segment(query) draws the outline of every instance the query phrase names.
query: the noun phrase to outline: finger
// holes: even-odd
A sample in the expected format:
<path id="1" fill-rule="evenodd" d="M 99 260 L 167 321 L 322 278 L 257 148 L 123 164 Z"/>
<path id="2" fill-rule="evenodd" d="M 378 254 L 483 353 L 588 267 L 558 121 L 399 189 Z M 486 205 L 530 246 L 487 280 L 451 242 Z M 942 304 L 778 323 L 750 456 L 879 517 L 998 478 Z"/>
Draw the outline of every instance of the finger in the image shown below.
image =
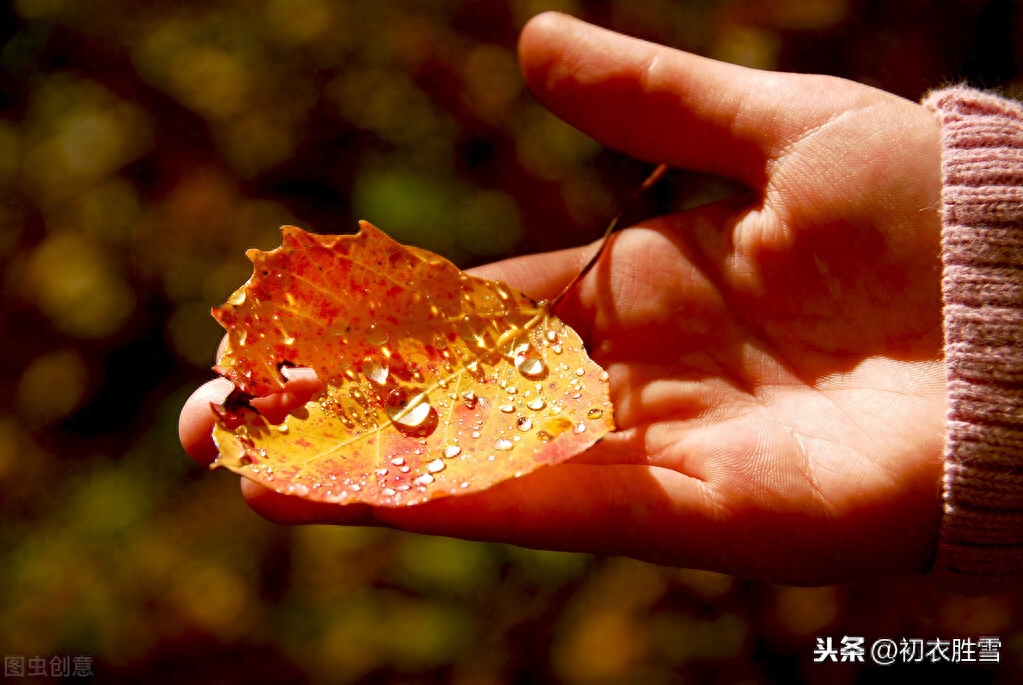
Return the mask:
<path id="1" fill-rule="evenodd" d="M 791 134 L 808 127 L 794 103 L 803 101 L 793 96 L 810 77 L 764 72 L 712 60 L 614 33 L 559 13 L 546 13 L 533 18 L 522 31 L 518 55 L 527 83 L 537 99 L 561 118 L 609 146 L 652 162 L 722 174 L 759 188 L 765 178 L 765 162 Z"/>
<path id="2" fill-rule="evenodd" d="M 576 275 L 598 248 L 597 243 L 585 246 L 540 254 L 517 257 L 469 269 L 467 273 L 491 280 L 499 280 L 524 293 L 535 300 L 549 300 L 557 296 Z"/>
<path id="3" fill-rule="evenodd" d="M 212 430 L 216 417 L 210 405 L 221 405 L 235 386 L 225 378 L 216 378 L 204 384 L 189 397 L 184 406 L 179 417 L 179 438 L 184 449 L 191 458 L 201 464 L 207 465 L 215 459 L 218 453 L 212 438 Z"/>
<path id="4" fill-rule="evenodd" d="M 216 378 L 204 384 L 188 398 L 179 417 L 179 439 L 187 454 L 200 464 L 209 465 L 219 453 L 212 439 L 212 430 L 217 418 L 210 405 L 222 405 L 234 388 L 233 384 L 225 378 Z M 307 368 L 286 368 L 281 369 L 287 380 L 284 391 L 262 398 L 254 398 L 250 403 L 271 423 L 280 423 L 289 412 L 306 403 L 322 385 L 314 371 Z"/>
<path id="5" fill-rule="evenodd" d="M 287 525 L 326 523 L 345 525 L 380 525 L 374 514 L 373 508 L 366 504 L 360 503 L 342 506 L 332 503 L 308 501 L 274 491 L 246 478 L 241 478 L 241 491 L 247 503 L 252 509 L 271 522 Z"/>
<path id="6" fill-rule="evenodd" d="M 543 549 L 627 555 L 676 564 L 706 565 L 708 559 L 691 554 L 703 547 L 705 526 L 678 526 L 671 546 L 663 543 L 669 527 L 677 525 L 680 518 L 697 522 L 708 519 L 708 512 L 716 507 L 711 492 L 702 482 L 664 469 L 631 465 L 597 466 L 570 463 L 554 468 L 543 468 L 525 477 L 503 482 L 481 493 L 441 498 L 413 507 L 375 507 L 326 505 L 276 493 L 254 484 L 242 488 L 248 504 L 259 514 L 274 522 L 286 524 L 381 524 L 402 530 L 482 541 L 497 541 Z"/>

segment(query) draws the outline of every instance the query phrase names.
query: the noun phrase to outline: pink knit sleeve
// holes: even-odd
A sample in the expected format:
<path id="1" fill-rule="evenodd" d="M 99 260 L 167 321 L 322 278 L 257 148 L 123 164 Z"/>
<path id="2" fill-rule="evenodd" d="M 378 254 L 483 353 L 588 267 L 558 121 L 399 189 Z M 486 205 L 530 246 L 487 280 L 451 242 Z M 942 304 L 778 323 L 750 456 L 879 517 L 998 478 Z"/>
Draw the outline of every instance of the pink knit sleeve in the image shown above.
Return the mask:
<path id="1" fill-rule="evenodd" d="M 932 573 L 949 589 L 968 592 L 995 592 L 1023 581 L 1023 108 L 1019 103 L 969 89 L 955 88 L 932 93 L 923 104 L 937 115 L 942 127 L 942 234 L 945 349 L 949 395 L 945 449 L 944 512 L 937 555 Z"/>

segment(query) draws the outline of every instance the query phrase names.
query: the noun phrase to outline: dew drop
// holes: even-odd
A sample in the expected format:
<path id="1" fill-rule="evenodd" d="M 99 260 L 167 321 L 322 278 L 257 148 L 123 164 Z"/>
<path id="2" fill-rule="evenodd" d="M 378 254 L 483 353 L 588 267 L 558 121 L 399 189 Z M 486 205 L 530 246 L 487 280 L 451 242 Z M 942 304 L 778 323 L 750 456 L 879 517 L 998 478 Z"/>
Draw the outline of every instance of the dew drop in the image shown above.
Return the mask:
<path id="1" fill-rule="evenodd" d="M 562 347 L 560 343 L 556 343 L 551 346 L 552 351 L 556 354 L 562 354 Z"/>
<path id="2" fill-rule="evenodd" d="M 573 433 L 580 434 L 586 431 L 586 425 L 580 422 L 576 424 L 573 428 Z"/>
<path id="3" fill-rule="evenodd" d="M 420 476 L 414 479 L 413 483 L 417 485 L 427 485 L 434 482 L 434 476 L 428 473 Z"/>
<path id="4" fill-rule="evenodd" d="M 386 384 L 389 374 L 389 369 L 387 365 L 371 357 L 366 357 L 362 362 L 360 368 L 363 374 L 371 381 L 376 384 L 381 386 Z"/>
<path id="5" fill-rule="evenodd" d="M 384 328 L 375 324 L 371 324 L 367 331 L 366 338 L 370 344 L 379 346 L 385 344 L 389 337 L 389 332 Z"/>
<path id="6" fill-rule="evenodd" d="M 439 419 L 437 412 L 431 405 L 423 393 L 419 393 L 409 398 L 409 393 L 403 388 L 399 388 L 390 392 L 385 402 L 385 412 L 397 428 L 407 434 L 411 432 L 418 435 L 423 433 L 428 434 L 435 429 Z"/>
<path id="7" fill-rule="evenodd" d="M 285 435 L 290 431 L 289 427 L 286 423 L 282 423 L 275 427 L 280 434 Z"/>
<path id="8" fill-rule="evenodd" d="M 575 374 L 578 376 L 582 376 L 586 373 L 585 372 L 583 368 L 580 368 L 576 369 Z"/>
<path id="9" fill-rule="evenodd" d="M 405 461 L 403 457 L 398 457 L 391 459 L 391 464 L 395 466 L 400 466 L 404 465 Z"/>
<path id="10" fill-rule="evenodd" d="M 500 439 L 495 442 L 495 449 L 502 451 L 509 451 L 513 449 L 514 443 L 510 440 L 504 439 Z"/>
<path id="11" fill-rule="evenodd" d="M 516 423 L 516 428 L 521 431 L 529 431 L 532 427 L 532 422 L 530 418 L 526 417 L 520 417 Z"/>
<path id="12" fill-rule="evenodd" d="M 472 431 L 471 436 L 474 438 L 479 438 L 481 434 L 479 431 Z"/>
<path id="13" fill-rule="evenodd" d="M 608 380 L 609 379 L 609 375 L 607 371 L 603 370 L 598 374 L 598 379 L 603 382 Z"/>
<path id="14" fill-rule="evenodd" d="M 394 496 L 397 492 L 393 489 L 388 487 L 389 488 L 383 488 L 381 491 L 382 494 L 388 497 Z"/>
<path id="15" fill-rule="evenodd" d="M 523 377 L 532 380 L 542 378 L 547 374 L 548 369 L 540 353 L 529 345 L 526 349 L 516 354 L 514 358 L 514 366 Z"/>
<path id="16" fill-rule="evenodd" d="M 474 392 L 470 390 L 462 393 L 462 397 L 465 403 L 465 406 L 470 409 L 474 409 L 478 401 L 478 396 Z"/>
<path id="17" fill-rule="evenodd" d="M 546 405 L 542 398 L 538 397 L 527 404 L 527 407 L 532 410 L 537 411 L 542 410 Z"/>
<path id="18" fill-rule="evenodd" d="M 361 490 L 361 486 L 357 484 L 351 484 L 349 488 L 352 492 L 358 492 Z"/>
<path id="19" fill-rule="evenodd" d="M 500 407 L 500 411 L 504 413 L 513 413 L 515 410 L 514 406 L 510 404 L 507 404 Z"/>
<path id="20" fill-rule="evenodd" d="M 466 481 L 464 481 L 460 483 L 459 487 L 464 489 L 469 487 L 469 483 Z"/>
<path id="21" fill-rule="evenodd" d="M 556 331 L 552 330 L 548 330 L 546 334 L 547 341 L 553 342 L 557 341 L 558 337 Z"/>
<path id="22" fill-rule="evenodd" d="M 518 390 L 516 386 L 505 387 L 506 394 L 507 393 L 512 395 L 517 394 Z"/>
<path id="23" fill-rule="evenodd" d="M 457 445 L 450 445 L 444 449 L 443 453 L 445 458 L 453 458 L 457 456 L 461 453 L 461 448 Z"/>
<path id="24" fill-rule="evenodd" d="M 387 475 L 389 469 L 383 468 L 375 470 L 376 475 L 382 477 Z"/>
<path id="25" fill-rule="evenodd" d="M 537 431 L 537 436 L 541 441 L 545 443 L 549 441 L 553 436 L 544 430 Z"/>
<path id="26" fill-rule="evenodd" d="M 591 408 L 586 415 L 588 419 L 593 420 L 600 418 L 602 415 L 602 410 L 598 408 Z"/>
<path id="27" fill-rule="evenodd" d="M 404 465 L 399 468 L 399 470 L 403 473 L 407 473 L 411 470 L 409 466 L 405 465 Z"/>
<path id="28" fill-rule="evenodd" d="M 436 473 L 442 471 L 446 466 L 442 459 L 435 459 L 427 464 L 426 469 L 431 473 Z"/>
<path id="29" fill-rule="evenodd" d="M 244 304 L 246 298 L 246 294 L 244 290 L 237 290 L 228 298 L 228 303 L 236 306 Z"/>

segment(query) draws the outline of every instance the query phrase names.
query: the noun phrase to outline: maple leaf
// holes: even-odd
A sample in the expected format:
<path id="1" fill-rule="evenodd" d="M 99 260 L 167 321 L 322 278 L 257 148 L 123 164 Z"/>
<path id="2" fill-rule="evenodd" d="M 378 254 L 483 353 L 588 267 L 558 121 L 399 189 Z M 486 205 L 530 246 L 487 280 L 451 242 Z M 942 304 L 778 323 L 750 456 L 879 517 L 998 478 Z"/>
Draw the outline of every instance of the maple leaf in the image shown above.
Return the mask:
<path id="1" fill-rule="evenodd" d="M 496 282 L 467 275 L 439 255 L 397 243 L 365 221 L 356 236 L 318 236 L 291 226 L 282 227 L 283 246 L 269 252 L 247 251 L 254 265 L 253 277 L 212 313 L 228 332 L 227 348 L 215 370 L 235 384 L 236 390 L 219 408 L 213 436 L 220 453 L 212 467 L 225 467 L 273 489 L 316 501 L 404 506 L 436 497 L 477 491 L 578 454 L 614 428 L 606 372 L 588 358 L 578 335 L 552 313 L 549 307 Z M 311 367 L 324 384 L 322 390 L 278 424 L 270 424 L 247 400 L 283 390 L 285 366 Z"/>

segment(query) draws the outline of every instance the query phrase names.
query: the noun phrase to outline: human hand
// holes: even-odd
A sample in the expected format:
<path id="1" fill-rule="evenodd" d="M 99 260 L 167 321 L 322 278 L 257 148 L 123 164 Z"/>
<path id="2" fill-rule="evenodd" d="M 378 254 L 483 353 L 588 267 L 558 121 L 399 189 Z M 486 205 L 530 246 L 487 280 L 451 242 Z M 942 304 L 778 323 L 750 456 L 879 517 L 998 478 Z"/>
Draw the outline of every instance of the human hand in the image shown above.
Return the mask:
<path id="1" fill-rule="evenodd" d="M 443 498 L 409 508 L 328 505 L 288 497 L 243 480 L 243 492 L 252 508 L 275 522 L 376 523 L 414 531 L 545 548 L 626 555 L 651 561 L 809 585 L 924 570 L 937 539 L 945 399 L 942 347 L 938 203 L 940 188 L 939 130 L 936 121 L 921 106 L 871 88 L 831 77 L 768 73 L 729 65 L 624 37 L 554 13 L 535 17 L 522 32 L 519 59 L 533 94 L 556 114 L 606 144 L 654 163 L 721 174 L 746 183 L 751 193 L 618 232 L 598 264 L 563 303 L 559 313 L 587 339 L 593 358 L 608 370 L 618 430 L 570 462 L 466 496 Z M 501 262 L 475 271 L 539 298 L 555 295 L 592 252 L 593 246 Z M 181 442 L 200 462 L 212 459 L 210 400 L 221 401 L 232 386 L 221 378 L 196 391 L 181 415 Z M 304 376 L 288 386 L 298 397 L 269 400 L 294 404 L 316 384 Z"/>

